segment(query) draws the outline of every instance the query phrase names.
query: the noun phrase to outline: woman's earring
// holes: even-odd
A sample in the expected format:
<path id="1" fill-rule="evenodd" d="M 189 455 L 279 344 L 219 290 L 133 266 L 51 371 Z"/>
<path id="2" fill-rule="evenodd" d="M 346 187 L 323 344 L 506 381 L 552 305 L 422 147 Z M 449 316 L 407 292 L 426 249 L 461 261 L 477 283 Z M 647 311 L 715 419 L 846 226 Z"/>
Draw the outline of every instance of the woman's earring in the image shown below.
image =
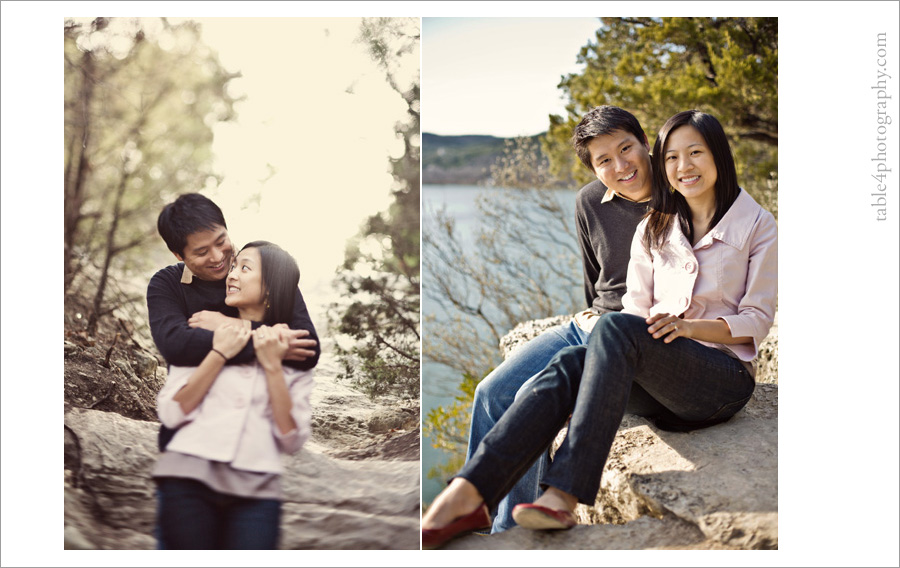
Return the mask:
<path id="1" fill-rule="evenodd" d="M 669 193 L 674 195 L 675 189 L 674 187 L 670 185 L 669 189 Z"/>

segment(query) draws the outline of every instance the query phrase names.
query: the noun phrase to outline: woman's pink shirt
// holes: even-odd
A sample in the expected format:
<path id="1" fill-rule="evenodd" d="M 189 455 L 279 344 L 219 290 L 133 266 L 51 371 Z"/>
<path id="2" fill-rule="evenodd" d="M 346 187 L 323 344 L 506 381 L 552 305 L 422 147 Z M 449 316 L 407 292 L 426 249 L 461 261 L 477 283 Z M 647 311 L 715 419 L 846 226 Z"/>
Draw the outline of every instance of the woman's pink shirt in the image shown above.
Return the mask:
<path id="1" fill-rule="evenodd" d="M 693 247 L 675 221 L 662 251 L 654 250 L 649 253 L 644 249 L 643 239 L 647 224 L 646 219 L 638 226 L 632 244 L 627 279 L 627 291 L 623 299 L 623 311 L 644 317 L 661 313 L 680 316 L 686 319 L 722 319 L 728 324 L 733 337 L 753 337 L 753 343 L 726 345 L 698 341 L 703 344 L 732 353 L 742 361 L 752 361 L 756 356 L 759 345 L 766 337 L 774 320 L 777 297 L 777 226 L 773 216 L 756 203 L 743 189 L 722 219 Z"/>

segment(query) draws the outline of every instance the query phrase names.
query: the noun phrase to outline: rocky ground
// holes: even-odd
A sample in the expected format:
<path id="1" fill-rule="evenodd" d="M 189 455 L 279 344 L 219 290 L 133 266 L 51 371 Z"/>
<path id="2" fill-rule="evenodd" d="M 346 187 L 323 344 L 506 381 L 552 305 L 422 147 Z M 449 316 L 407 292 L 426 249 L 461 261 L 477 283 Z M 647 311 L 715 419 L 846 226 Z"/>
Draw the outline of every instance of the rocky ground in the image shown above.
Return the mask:
<path id="1" fill-rule="evenodd" d="M 575 511 L 580 524 L 569 531 L 531 531 L 517 527 L 502 533 L 487 536 L 474 534 L 450 542 L 445 548 L 453 550 L 517 549 L 532 550 L 587 550 L 686 549 L 721 550 L 778 549 L 778 340 L 777 323 L 760 347 L 756 390 L 749 404 L 729 421 L 706 429 L 682 433 L 662 431 L 646 419 L 627 414 L 620 427 L 602 474 L 600 491 L 593 506 L 579 505 Z M 522 323 L 502 339 L 501 348 L 505 356 L 544 330 L 569 318 L 565 316 Z M 565 433 L 564 428 L 553 446 L 557 448 Z"/>
<path id="2" fill-rule="evenodd" d="M 66 298 L 65 353 L 65 531 L 67 548 L 144 549 L 156 547 L 152 534 L 154 505 L 153 483 L 149 475 L 156 458 L 156 394 L 165 381 L 165 367 L 150 340 L 135 331 L 131 322 L 109 316 L 93 337 L 84 332 L 86 310 L 74 299 Z M 373 400 L 338 379 L 328 339 L 323 339 L 323 353 L 316 371 L 316 386 L 312 394 L 313 435 L 300 454 L 286 458 L 282 548 L 339 548 L 376 549 L 418 548 L 419 504 L 419 405 L 413 402 L 389 398 Z"/>

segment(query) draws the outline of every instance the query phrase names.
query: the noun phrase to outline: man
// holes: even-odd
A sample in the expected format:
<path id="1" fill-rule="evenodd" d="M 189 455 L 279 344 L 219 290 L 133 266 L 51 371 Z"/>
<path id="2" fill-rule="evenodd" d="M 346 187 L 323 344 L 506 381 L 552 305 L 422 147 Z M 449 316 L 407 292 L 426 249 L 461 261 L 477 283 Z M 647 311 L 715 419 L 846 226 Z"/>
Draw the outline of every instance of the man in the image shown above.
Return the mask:
<path id="1" fill-rule="evenodd" d="M 150 281 L 147 294 L 149 321 L 153 339 L 168 365 L 197 366 L 210 351 L 214 329 L 229 322 L 245 325 L 252 325 L 238 318 L 237 310 L 225 304 L 226 289 L 225 280 L 230 270 L 234 251 L 221 210 L 215 203 L 200 194 L 192 193 L 180 196 L 160 213 L 157 226 L 160 234 L 179 262 L 158 271 Z M 296 293 L 293 317 L 288 330 L 290 346 L 283 363 L 302 370 L 312 369 L 317 364 L 320 352 L 316 333 L 299 289 Z M 226 364 L 246 363 L 255 360 L 253 342 L 248 342 L 244 349 Z M 164 449 L 174 432 L 163 427 L 160 431 L 160 450 Z M 254 322 L 251 327 L 258 327 L 261 323 Z"/>
<path id="2" fill-rule="evenodd" d="M 479 383 L 475 392 L 467 460 L 473 456 L 480 442 L 520 393 L 527 391 L 527 381 L 543 369 L 560 350 L 568 346 L 584 345 L 594 325 L 604 313 L 621 311 L 631 244 L 636 227 L 646 212 L 651 192 L 652 176 L 648 140 L 638 120 L 625 110 L 611 106 L 600 106 L 588 112 L 575 129 L 573 144 L 579 159 L 598 179 L 580 189 L 576 198 L 576 222 L 583 263 L 585 294 L 588 308 L 574 317 L 570 322 L 547 331 L 520 348 Z M 499 532 L 515 526 L 511 513 L 516 504 L 533 502 L 541 495 L 540 480 L 550 456 L 545 452 L 499 505 L 491 532 Z"/>

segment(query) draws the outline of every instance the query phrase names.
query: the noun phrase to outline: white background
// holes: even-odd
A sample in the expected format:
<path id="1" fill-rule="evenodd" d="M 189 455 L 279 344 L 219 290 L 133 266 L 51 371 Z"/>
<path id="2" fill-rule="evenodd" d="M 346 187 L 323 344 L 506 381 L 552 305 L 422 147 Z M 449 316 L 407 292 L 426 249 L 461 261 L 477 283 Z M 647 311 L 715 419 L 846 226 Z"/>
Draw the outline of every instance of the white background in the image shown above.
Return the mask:
<path id="1" fill-rule="evenodd" d="M 900 119 L 897 102 L 900 95 L 898 2 L 603 3 L 599 2 L 495 3 L 411 2 L 353 3 L 179 3 L 3 2 L 2 7 L 2 208 L 2 479 L 2 566 L 298 566 L 302 565 L 419 566 L 671 565 L 676 566 L 898 566 L 898 557 L 898 275 L 898 216 L 900 212 L 900 139 L 896 122 L 889 128 L 888 222 L 876 222 L 870 198 L 876 139 L 876 32 L 888 32 L 891 118 Z M 701 15 L 779 16 L 780 191 L 779 390 L 779 550 L 771 552 L 576 551 L 554 552 L 410 552 L 276 551 L 267 553 L 83 552 L 62 550 L 61 432 L 62 352 L 58 345 L 62 330 L 62 94 L 61 27 L 64 16 L 104 14 L 113 6 L 117 15 L 221 16 L 282 15 L 552 16 Z"/>

